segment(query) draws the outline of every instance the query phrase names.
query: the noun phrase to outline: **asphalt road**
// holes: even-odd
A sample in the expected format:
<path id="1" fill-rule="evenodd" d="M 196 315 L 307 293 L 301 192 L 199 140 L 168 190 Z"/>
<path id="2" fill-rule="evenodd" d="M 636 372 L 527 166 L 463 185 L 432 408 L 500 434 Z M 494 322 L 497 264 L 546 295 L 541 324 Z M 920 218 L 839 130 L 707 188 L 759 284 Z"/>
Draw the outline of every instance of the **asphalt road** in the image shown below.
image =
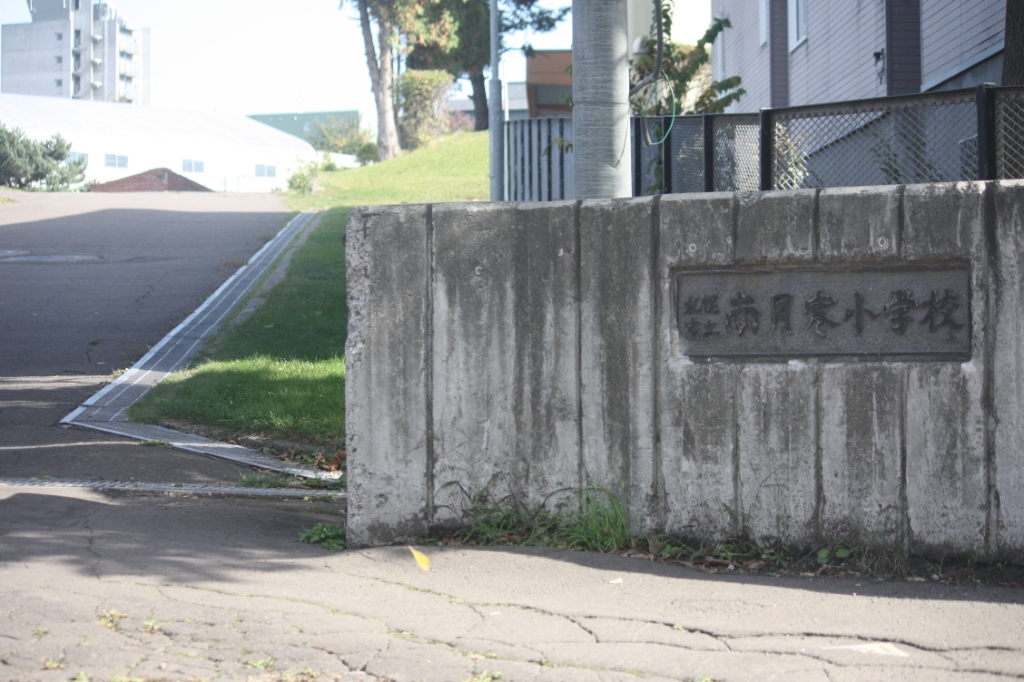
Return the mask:
<path id="1" fill-rule="evenodd" d="M 611 682 L 691 680 L 810 682 L 1003 682 L 1024 677 L 1024 608 L 1021 589 L 826 579 L 711 575 L 636 558 L 553 550 L 419 547 L 433 561 L 429 571 L 421 570 L 405 546 L 335 553 L 295 541 L 300 531 L 318 522 L 338 523 L 337 510 L 326 503 L 262 503 L 233 500 L 118 499 L 87 490 L 0 489 L 0 680 L 66 681 L 83 671 L 94 680 L 231 680 L 283 682 L 394 680 L 398 682 L 484 682 L 501 672 L 501 682 Z"/>
<path id="2" fill-rule="evenodd" d="M 136 442 L 85 430 L 62 427 L 57 422 L 107 382 L 113 370 L 129 367 L 179 323 L 285 224 L 291 215 L 276 196 L 191 193 L 63 194 L 17 193 L 14 203 L 0 205 L 0 477 L 50 476 L 66 479 L 109 479 L 193 483 L 238 479 L 239 467 L 192 455 L 165 451 L 156 455 Z"/>

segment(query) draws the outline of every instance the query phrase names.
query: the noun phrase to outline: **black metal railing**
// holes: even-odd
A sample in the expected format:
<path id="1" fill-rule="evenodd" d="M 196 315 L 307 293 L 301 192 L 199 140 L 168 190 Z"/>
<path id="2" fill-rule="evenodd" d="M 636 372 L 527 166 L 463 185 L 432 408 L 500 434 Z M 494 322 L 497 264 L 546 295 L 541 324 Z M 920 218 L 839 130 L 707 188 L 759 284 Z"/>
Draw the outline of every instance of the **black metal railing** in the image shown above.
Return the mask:
<path id="1" fill-rule="evenodd" d="M 647 135 L 641 118 L 631 119 L 633 195 L 719 191 L 745 191 L 1024 178 L 1024 88 L 986 85 L 971 89 L 767 110 L 754 114 L 710 114 L 691 116 L 646 118 Z M 518 201 L 542 201 L 574 198 L 572 180 L 572 119 L 535 119 L 506 122 L 506 199 Z"/>

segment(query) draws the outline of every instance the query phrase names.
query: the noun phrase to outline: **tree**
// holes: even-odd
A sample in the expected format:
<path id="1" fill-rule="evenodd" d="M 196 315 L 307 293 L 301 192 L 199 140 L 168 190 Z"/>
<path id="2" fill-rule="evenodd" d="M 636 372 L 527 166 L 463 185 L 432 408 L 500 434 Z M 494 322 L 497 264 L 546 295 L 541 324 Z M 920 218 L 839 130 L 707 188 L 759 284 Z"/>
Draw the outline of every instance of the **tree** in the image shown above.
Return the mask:
<path id="1" fill-rule="evenodd" d="M 84 179 L 85 163 L 83 159 L 67 162 L 72 144 L 58 134 L 45 141 L 32 141 L 18 128 L 11 130 L 0 124 L 0 185 L 23 189 L 33 187 L 38 187 L 53 191 L 64 190 Z"/>
<path id="2" fill-rule="evenodd" d="M 351 118 L 339 119 L 331 115 L 326 122 L 319 119 L 314 121 L 315 130 L 308 137 L 310 143 L 316 150 L 333 152 L 354 155 L 358 155 L 361 149 L 370 142 L 371 132 L 361 126 L 361 121 L 358 115 Z"/>
<path id="3" fill-rule="evenodd" d="M 400 155 L 400 148 L 393 99 L 393 52 L 398 47 L 400 34 L 404 34 L 411 40 L 428 45 L 438 45 L 443 47 L 454 38 L 454 26 L 450 16 L 442 12 L 438 16 L 433 13 L 428 17 L 427 8 L 440 4 L 441 0 L 354 0 L 359 13 L 364 49 L 377 111 L 378 134 L 377 138 L 378 156 L 381 161 Z M 377 41 L 375 46 L 372 29 L 375 23 L 377 30 Z"/>
<path id="4" fill-rule="evenodd" d="M 407 63 L 409 69 L 436 69 L 448 71 L 455 78 L 467 77 L 471 81 L 476 130 L 487 130 L 489 114 L 484 72 L 490 61 L 490 13 L 488 0 L 441 0 L 427 8 L 427 15 L 432 21 L 446 17 L 455 25 L 455 39 L 445 44 L 413 42 Z M 547 32 L 552 30 L 569 14 L 569 7 L 553 10 L 537 6 L 540 0 L 501 0 L 501 34 L 522 31 Z M 528 53 L 532 50 L 528 44 L 522 47 Z"/>
<path id="5" fill-rule="evenodd" d="M 668 41 L 663 41 L 662 76 L 668 84 L 655 83 L 637 93 L 632 100 L 633 113 L 651 115 L 666 115 L 674 113 L 702 113 L 721 112 L 745 94 L 745 90 L 740 88 L 741 80 L 738 76 L 727 78 L 722 81 L 701 83 L 701 70 L 709 61 L 708 47 L 724 29 L 732 26 L 728 19 L 720 18 L 714 20 L 702 38 L 692 47 L 675 44 Z M 643 53 L 633 61 L 630 78 L 631 88 L 654 72 L 657 48 L 657 38 L 649 38 L 642 43 Z M 662 6 L 662 31 L 665 36 L 671 35 L 672 19 L 672 4 L 665 2 Z M 692 106 L 685 107 L 681 105 L 691 93 Z M 651 28 L 652 36 L 656 35 L 656 13 Z M 696 93 L 691 92 L 695 85 L 701 88 Z"/>
<path id="6" fill-rule="evenodd" d="M 1024 3 L 1019 0 L 1008 0 L 1006 4 L 1004 49 L 1003 58 L 1002 85 L 1024 85 Z"/>

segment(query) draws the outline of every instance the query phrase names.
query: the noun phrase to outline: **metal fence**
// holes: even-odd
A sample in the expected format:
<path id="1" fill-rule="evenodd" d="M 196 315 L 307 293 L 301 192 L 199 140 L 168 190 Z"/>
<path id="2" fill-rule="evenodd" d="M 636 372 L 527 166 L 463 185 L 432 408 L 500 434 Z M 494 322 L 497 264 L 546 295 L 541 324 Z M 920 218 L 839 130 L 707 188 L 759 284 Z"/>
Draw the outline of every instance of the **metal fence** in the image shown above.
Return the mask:
<path id="1" fill-rule="evenodd" d="M 633 196 L 710 191 L 746 191 L 996 179 L 1024 178 L 1024 88 L 986 85 L 971 89 L 779 109 L 766 109 L 757 114 L 723 114 L 646 118 L 647 135 L 641 118 L 631 119 Z M 574 198 L 572 176 L 572 119 L 533 119 L 506 123 L 506 199 L 520 201 L 539 201 Z M 647 145 L 648 138 L 662 144 Z"/>

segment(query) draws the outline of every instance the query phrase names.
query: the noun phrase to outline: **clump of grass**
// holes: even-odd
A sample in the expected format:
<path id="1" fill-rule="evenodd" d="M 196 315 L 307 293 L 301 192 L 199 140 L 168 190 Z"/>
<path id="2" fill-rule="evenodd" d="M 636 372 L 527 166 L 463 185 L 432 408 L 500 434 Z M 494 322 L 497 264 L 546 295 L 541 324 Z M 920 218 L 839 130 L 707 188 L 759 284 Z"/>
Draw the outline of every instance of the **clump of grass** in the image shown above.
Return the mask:
<path id="1" fill-rule="evenodd" d="M 254 472 L 242 474 L 239 480 L 239 485 L 243 487 L 260 488 L 287 488 L 296 480 L 295 477 L 280 473 L 272 472 Z"/>
<path id="2" fill-rule="evenodd" d="M 304 543 L 319 544 L 329 551 L 340 551 L 346 549 L 346 531 L 344 525 L 333 525 L 321 522 L 309 529 L 302 531 L 299 535 L 299 541 Z"/>
<path id="3" fill-rule="evenodd" d="M 465 502 L 458 511 L 461 525 L 448 531 L 447 540 L 463 544 L 545 546 L 603 552 L 613 552 L 628 546 L 630 539 L 625 509 L 617 497 L 605 489 L 588 489 L 576 496 L 567 496 L 563 490 L 550 496 L 544 503 L 534 507 L 524 504 L 513 493 L 500 497 L 494 497 L 489 486 L 477 493 L 469 494 L 459 486 Z M 559 501 L 549 507 L 549 503 L 557 496 Z"/>

